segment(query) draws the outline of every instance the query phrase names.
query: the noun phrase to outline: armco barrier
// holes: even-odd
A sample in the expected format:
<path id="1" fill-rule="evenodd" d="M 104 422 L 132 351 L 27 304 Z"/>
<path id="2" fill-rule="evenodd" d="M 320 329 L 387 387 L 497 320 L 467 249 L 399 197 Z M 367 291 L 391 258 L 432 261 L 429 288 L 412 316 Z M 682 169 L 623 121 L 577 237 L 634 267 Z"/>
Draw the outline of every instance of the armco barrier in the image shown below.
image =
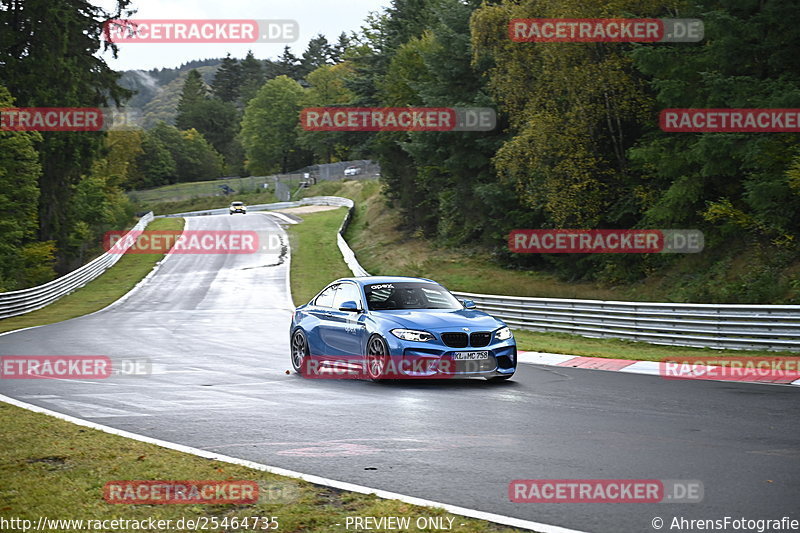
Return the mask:
<path id="1" fill-rule="evenodd" d="M 0 293 L 0 319 L 20 315 L 43 307 L 79 288 L 96 278 L 117 262 L 123 255 L 119 253 L 110 254 L 106 252 L 83 266 L 63 276 L 42 285 L 16 291 Z M 152 211 L 141 218 L 130 231 L 136 231 L 143 230 L 154 217 Z"/>
<path id="2" fill-rule="evenodd" d="M 750 349 L 800 351 L 800 305 L 760 305 L 657 303 L 522 297 L 480 294 L 453 291 L 458 298 L 473 300 L 478 308 L 503 320 L 512 327 L 536 331 L 561 332 L 590 337 L 613 337 L 657 344 L 728 349 Z M 353 201 L 341 198 L 350 202 L 338 204 L 350 207 L 337 237 L 344 260 L 355 276 L 368 276 L 341 235 L 352 217 Z"/>
<path id="3" fill-rule="evenodd" d="M 800 305 L 759 305 L 656 303 L 521 297 L 454 292 L 460 298 L 473 300 L 479 308 L 500 318 L 513 327 L 537 331 L 563 332 L 590 337 L 614 337 L 656 344 L 734 349 L 755 349 L 800 351 Z M 105 254 L 78 270 L 42 286 L 11 293 L 0 293 L 0 318 L 22 313 L 41 307 L 94 278 L 81 279 L 64 292 L 59 284 L 104 260 Z M 327 205 L 348 207 L 348 211 L 337 233 L 337 243 L 344 260 L 355 276 L 369 276 L 342 236 L 353 215 L 354 202 L 346 198 L 328 196 L 307 198 L 298 201 L 248 206 L 248 211 L 265 211 L 305 205 Z M 227 208 L 175 214 L 167 216 L 197 216 L 228 213 Z M 46 297 L 50 292 L 59 294 L 54 297 Z"/>

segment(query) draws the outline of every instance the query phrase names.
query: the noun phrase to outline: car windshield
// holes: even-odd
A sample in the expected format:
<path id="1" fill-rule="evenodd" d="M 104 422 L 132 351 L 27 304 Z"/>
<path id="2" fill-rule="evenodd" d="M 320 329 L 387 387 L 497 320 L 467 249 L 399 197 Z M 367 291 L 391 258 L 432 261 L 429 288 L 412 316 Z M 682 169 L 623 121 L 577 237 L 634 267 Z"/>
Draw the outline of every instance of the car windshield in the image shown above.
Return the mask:
<path id="1" fill-rule="evenodd" d="M 230 205 L 235 206 L 242 206 L 243 204 L 243 202 L 234 202 Z"/>
<path id="2" fill-rule="evenodd" d="M 438 284 L 422 282 L 393 282 L 391 283 L 378 283 L 364 286 L 368 309 L 373 310 L 427 309 L 459 309 L 463 308 L 459 301 L 445 289 Z"/>

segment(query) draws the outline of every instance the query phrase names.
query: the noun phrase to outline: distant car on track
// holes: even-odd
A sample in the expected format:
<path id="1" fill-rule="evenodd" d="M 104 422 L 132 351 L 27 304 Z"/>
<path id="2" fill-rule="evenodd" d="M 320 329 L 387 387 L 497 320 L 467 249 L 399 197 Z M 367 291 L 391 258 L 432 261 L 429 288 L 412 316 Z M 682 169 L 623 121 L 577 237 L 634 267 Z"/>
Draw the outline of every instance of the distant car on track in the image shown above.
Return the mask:
<path id="1" fill-rule="evenodd" d="M 344 171 L 344 175 L 346 176 L 350 176 L 357 175 L 361 174 L 362 170 L 360 167 L 356 166 L 348 166 Z"/>
<path id="2" fill-rule="evenodd" d="M 340 279 L 331 283 L 310 301 L 295 310 L 290 328 L 291 363 L 295 371 L 308 377 L 323 377 L 326 370 L 334 377 L 343 369 L 351 368 L 353 377 L 375 380 L 469 377 L 482 377 L 492 380 L 505 380 L 513 376 L 517 362 L 516 343 L 511 331 L 503 322 L 476 308 L 470 300 L 460 301 L 441 285 L 429 279 L 404 277 L 370 276 Z"/>
<path id="3" fill-rule="evenodd" d="M 235 201 L 230 204 L 229 209 L 229 214 L 232 215 L 236 213 L 240 213 L 245 214 L 247 213 L 247 208 L 245 204 L 240 201 Z"/>

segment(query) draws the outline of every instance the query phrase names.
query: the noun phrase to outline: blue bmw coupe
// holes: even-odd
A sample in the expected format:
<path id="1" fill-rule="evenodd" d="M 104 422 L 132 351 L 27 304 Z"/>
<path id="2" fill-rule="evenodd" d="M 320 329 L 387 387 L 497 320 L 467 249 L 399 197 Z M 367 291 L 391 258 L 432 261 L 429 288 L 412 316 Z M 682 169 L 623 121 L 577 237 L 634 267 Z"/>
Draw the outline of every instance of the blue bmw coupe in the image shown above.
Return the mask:
<path id="1" fill-rule="evenodd" d="M 295 309 L 290 329 L 291 360 L 294 370 L 306 377 L 359 378 L 375 380 L 475 377 L 484 377 L 491 380 L 506 380 L 513 376 L 517 364 L 516 344 L 511 331 L 503 322 L 477 309 L 471 300 L 459 301 L 445 288 L 432 280 L 420 278 L 371 276 L 339 279 L 331 283 L 309 302 Z"/>

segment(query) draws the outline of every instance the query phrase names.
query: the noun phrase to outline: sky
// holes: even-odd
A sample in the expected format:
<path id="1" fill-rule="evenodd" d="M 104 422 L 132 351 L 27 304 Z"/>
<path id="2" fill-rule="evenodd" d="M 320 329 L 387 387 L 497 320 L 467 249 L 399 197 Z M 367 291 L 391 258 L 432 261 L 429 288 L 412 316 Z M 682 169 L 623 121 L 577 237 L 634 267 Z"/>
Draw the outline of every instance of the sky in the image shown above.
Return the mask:
<path id="1" fill-rule="evenodd" d="M 279 2 L 272 0 L 133 0 L 131 7 L 139 10 L 130 19 L 255 19 L 259 20 L 288 19 L 296 20 L 299 25 L 299 39 L 292 43 L 287 43 L 295 55 L 300 56 L 311 38 L 320 32 L 333 44 L 343 30 L 346 34 L 359 30 L 370 11 L 381 11 L 391 0 L 284 0 Z M 229 51 L 232 57 L 243 58 L 250 49 L 257 59 L 275 58 L 282 53 L 285 44 L 267 43 L 227 44 L 183 44 L 119 43 L 118 59 L 114 59 L 110 51 L 101 56 L 111 68 L 118 71 L 138 69 L 171 68 L 194 59 L 224 57 Z M 110 10 L 115 2 L 111 0 L 92 0 L 93 4 Z"/>

